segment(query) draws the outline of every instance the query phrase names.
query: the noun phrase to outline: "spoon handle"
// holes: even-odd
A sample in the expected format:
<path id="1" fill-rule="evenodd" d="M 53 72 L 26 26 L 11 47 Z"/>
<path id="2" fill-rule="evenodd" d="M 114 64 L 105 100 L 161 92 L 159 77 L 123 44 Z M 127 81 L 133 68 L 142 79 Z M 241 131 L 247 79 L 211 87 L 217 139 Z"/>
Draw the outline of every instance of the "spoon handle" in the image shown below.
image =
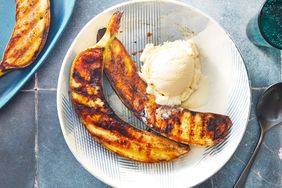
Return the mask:
<path id="1" fill-rule="evenodd" d="M 248 175 L 253 163 L 256 156 L 258 152 L 262 142 L 263 136 L 263 132 L 261 129 L 260 137 L 257 143 L 256 147 L 254 151 L 245 168 L 241 174 L 234 187 L 235 188 L 243 188 L 245 185 Z"/>

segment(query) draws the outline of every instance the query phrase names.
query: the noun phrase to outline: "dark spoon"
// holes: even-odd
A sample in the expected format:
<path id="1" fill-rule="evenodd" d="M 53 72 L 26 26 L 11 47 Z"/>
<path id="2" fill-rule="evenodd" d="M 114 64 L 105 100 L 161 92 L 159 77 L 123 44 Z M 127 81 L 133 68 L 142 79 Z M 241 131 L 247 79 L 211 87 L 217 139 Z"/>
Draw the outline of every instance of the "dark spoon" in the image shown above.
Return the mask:
<path id="1" fill-rule="evenodd" d="M 248 175 L 261 144 L 264 136 L 267 131 L 273 127 L 282 124 L 282 83 L 278 83 L 271 86 L 263 93 L 258 102 L 256 111 L 257 117 L 260 127 L 260 137 L 256 147 L 247 165 L 240 176 L 235 185 L 234 188 L 243 188 L 247 179 Z"/>

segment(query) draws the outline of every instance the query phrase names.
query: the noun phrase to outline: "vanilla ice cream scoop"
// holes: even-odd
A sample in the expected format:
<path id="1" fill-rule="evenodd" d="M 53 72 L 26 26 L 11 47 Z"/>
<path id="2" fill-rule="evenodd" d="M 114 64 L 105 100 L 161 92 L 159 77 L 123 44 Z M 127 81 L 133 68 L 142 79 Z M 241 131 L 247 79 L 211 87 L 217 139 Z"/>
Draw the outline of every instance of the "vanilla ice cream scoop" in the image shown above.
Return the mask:
<path id="1" fill-rule="evenodd" d="M 179 40 L 172 42 L 166 42 L 162 45 L 158 46 L 154 46 L 153 44 L 147 44 L 142 54 L 140 59 L 143 64 L 141 70 L 140 75 L 144 81 L 146 81 L 148 85 L 147 90 L 148 93 L 155 95 L 156 99 L 156 103 L 162 105 L 179 105 L 184 101 L 197 89 L 199 81 L 201 77 L 201 67 L 199 58 L 199 54 L 197 48 L 195 44 L 192 40 Z"/>

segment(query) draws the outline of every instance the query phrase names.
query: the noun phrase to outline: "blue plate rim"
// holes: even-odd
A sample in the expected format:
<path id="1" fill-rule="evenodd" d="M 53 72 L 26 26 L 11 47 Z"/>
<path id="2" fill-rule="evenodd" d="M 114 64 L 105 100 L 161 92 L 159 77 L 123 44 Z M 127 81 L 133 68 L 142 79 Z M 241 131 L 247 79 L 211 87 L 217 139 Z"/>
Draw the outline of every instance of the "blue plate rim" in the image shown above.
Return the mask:
<path id="1" fill-rule="evenodd" d="M 11 89 L 8 95 L 4 96 L 0 102 L 0 109 L 2 109 L 15 95 L 25 84 L 27 81 L 31 79 L 31 78 L 42 65 L 46 59 L 57 43 L 59 39 L 66 27 L 69 22 L 71 17 L 72 17 L 73 12 L 76 2 L 76 0 L 71 1 L 74 2 L 70 5 L 70 9 L 67 10 L 69 16 L 65 19 L 64 18 L 60 27 L 48 46 L 47 47 L 45 51 L 43 53 L 41 57 L 35 65 L 28 73 L 23 79 L 21 79 L 17 85 Z"/>

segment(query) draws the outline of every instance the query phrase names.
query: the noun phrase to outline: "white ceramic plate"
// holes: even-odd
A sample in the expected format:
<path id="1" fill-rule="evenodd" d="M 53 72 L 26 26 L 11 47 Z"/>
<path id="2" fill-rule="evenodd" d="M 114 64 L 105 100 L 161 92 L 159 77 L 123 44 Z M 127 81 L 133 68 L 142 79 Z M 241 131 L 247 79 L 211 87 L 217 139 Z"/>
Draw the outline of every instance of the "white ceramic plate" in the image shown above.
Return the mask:
<path id="1" fill-rule="evenodd" d="M 92 174 L 104 182 L 115 187 L 190 187 L 199 184 L 214 174 L 229 160 L 239 144 L 245 131 L 250 110 L 250 89 L 246 70 L 242 59 L 234 44 L 222 28 L 211 18 L 202 12 L 190 6 L 174 1 L 131 1 L 108 9 L 95 17 L 84 27 L 73 42 L 66 55 L 60 72 L 57 96 L 57 106 L 59 118 L 63 134 L 70 149 L 78 161 Z M 146 43 L 151 42 L 158 44 L 162 42 L 188 38 L 194 35 L 202 56 L 203 72 L 209 79 L 209 97 L 207 103 L 197 110 L 214 112 L 228 115 L 234 123 L 225 141 L 212 147 L 192 147 L 189 154 L 172 162 L 153 164 L 144 164 L 127 160 L 112 153 L 103 147 L 94 140 L 80 122 L 75 113 L 69 98 L 69 76 L 71 65 L 76 55 L 85 48 L 92 46 L 96 43 L 96 36 L 98 29 L 105 27 L 110 17 L 117 10 L 124 10 L 120 33 L 119 37 L 130 53 L 143 49 Z M 141 128 L 145 128 L 120 101 L 105 79 L 105 87 L 107 98 L 114 110 L 127 121 Z M 132 57 L 138 62 L 140 54 Z M 148 32 L 153 33 L 151 37 L 146 36 Z"/>

